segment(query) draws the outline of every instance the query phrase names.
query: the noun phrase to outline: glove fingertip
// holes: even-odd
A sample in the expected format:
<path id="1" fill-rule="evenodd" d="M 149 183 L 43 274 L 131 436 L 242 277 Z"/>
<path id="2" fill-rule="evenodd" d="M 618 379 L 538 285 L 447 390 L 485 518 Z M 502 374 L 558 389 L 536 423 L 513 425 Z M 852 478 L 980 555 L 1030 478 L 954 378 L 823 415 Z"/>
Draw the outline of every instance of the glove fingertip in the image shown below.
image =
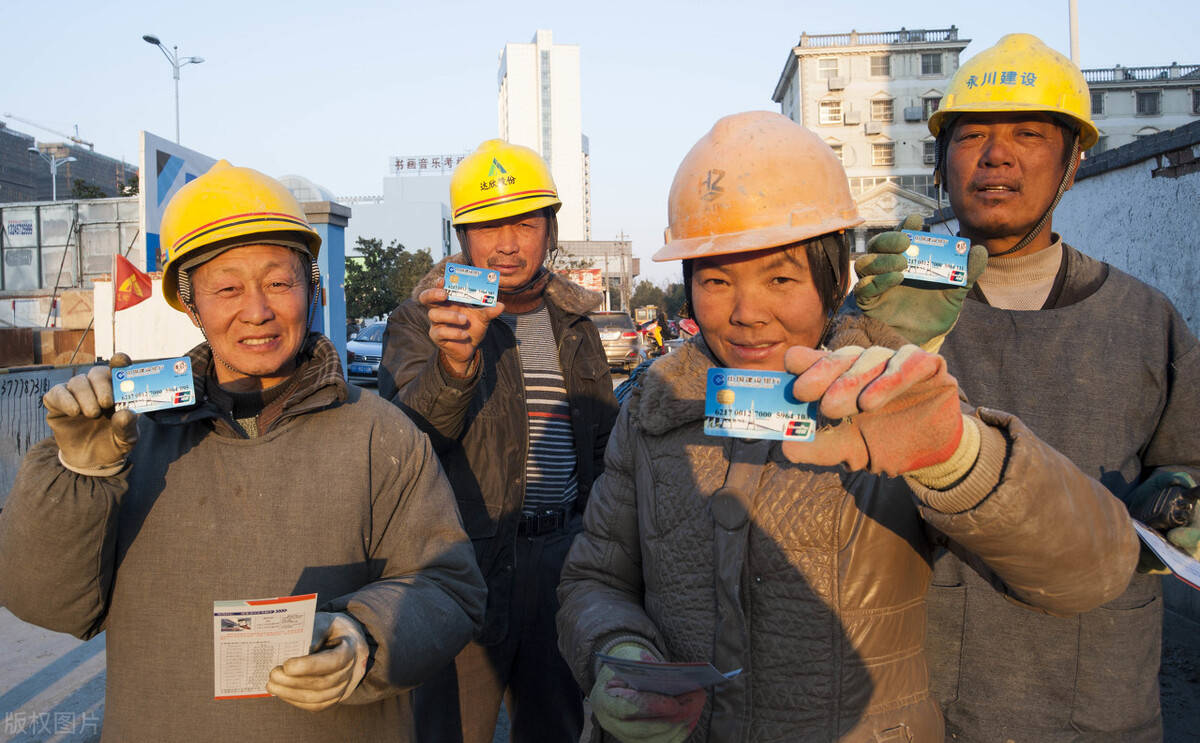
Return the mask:
<path id="1" fill-rule="evenodd" d="M 129 355 L 123 352 L 118 352 L 113 354 L 109 362 L 109 368 L 119 368 L 128 366 L 132 364 L 132 361 Z"/>

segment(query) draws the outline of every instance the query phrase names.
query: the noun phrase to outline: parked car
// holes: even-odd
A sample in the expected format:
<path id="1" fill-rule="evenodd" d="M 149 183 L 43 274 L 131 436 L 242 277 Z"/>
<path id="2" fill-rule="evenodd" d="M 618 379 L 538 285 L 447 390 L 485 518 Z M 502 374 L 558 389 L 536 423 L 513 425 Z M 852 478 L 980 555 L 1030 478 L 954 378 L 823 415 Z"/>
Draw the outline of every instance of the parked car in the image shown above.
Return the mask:
<path id="1" fill-rule="evenodd" d="M 376 384 L 379 365 L 381 361 L 383 335 L 386 328 L 386 322 L 379 322 L 370 325 L 362 330 L 351 340 L 347 342 L 347 376 L 351 382 L 363 384 Z"/>
<path id="2" fill-rule="evenodd" d="M 590 313 L 589 317 L 597 328 L 610 366 L 629 371 L 647 358 L 640 339 L 640 333 L 631 316 L 625 312 L 598 311 Z"/>

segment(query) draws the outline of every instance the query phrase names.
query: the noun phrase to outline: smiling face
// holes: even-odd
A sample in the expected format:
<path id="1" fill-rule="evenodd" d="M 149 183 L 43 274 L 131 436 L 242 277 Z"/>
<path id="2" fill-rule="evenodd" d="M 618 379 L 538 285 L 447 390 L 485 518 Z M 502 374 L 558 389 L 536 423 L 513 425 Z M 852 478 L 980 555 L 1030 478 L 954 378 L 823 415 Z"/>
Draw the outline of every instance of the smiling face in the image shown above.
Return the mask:
<path id="1" fill-rule="evenodd" d="M 1071 144 L 1064 136 L 1064 131 L 1049 115 L 1036 113 L 1008 113 L 1004 114 L 964 114 L 954 124 L 949 136 L 945 174 L 948 194 L 963 236 L 987 246 L 990 253 L 998 253 L 1018 243 L 1037 223 L 1053 201 L 1067 165 L 1066 156 Z M 1016 255 L 1032 253 L 1052 244 L 1049 223 L 1034 240 Z"/>
<path id="2" fill-rule="evenodd" d="M 466 229 L 470 262 L 475 266 L 493 269 L 499 273 L 499 287 L 501 291 L 511 291 L 527 283 L 538 271 L 546 257 L 548 220 L 540 210 L 520 215 L 468 225 Z"/>
<path id="3" fill-rule="evenodd" d="M 297 357 L 306 334 L 309 291 L 308 268 L 299 252 L 277 245 L 248 245 L 227 250 L 196 268 L 191 275 L 196 313 L 206 337 L 218 362 L 215 366 L 218 382 L 229 389 L 245 391 L 269 388 L 287 379 L 296 367 Z"/>
<path id="4" fill-rule="evenodd" d="M 805 247 L 785 246 L 761 251 L 695 259 L 691 280 L 691 298 L 694 317 L 710 349 L 723 366 L 737 368 L 782 371 L 785 351 L 796 344 L 814 348 L 820 340 L 827 320 L 817 288 L 813 282 Z"/>

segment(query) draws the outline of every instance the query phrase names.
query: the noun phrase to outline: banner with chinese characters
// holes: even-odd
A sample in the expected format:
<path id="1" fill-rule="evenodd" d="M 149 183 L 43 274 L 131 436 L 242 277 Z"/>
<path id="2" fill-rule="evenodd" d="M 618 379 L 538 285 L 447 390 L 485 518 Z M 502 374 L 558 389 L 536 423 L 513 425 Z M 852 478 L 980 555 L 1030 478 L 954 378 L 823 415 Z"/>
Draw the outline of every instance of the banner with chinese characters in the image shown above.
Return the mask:
<path id="1" fill-rule="evenodd" d="M 407 156 L 394 156 L 390 158 L 390 169 L 393 174 L 419 174 L 425 172 L 434 172 L 443 173 L 451 170 L 470 153 L 463 152 L 458 154 Z"/>

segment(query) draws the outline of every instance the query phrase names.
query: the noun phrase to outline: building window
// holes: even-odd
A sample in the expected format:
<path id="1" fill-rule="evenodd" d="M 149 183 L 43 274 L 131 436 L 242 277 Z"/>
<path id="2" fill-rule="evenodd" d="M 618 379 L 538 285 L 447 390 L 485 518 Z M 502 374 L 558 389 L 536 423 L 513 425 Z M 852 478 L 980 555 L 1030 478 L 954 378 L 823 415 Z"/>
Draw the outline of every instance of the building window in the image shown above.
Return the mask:
<path id="1" fill-rule="evenodd" d="M 1100 91 L 1095 91 L 1091 93 L 1091 115 L 1100 115 L 1104 114 L 1104 93 Z"/>
<path id="2" fill-rule="evenodd" d="M 870 56 L 870 72 L 871 76 L 880 77 L 890 77 L 890 55 Z"/>
<path id="3" fill-rule="evenodd" d="M 1200 89 L 1194 89 L 1191 91 L 1192 97 L 1192 114 L 1200 114 Z"/>
<path id="4" fill-rule="evenodd" d="M 837 157 L 839 161 L 844 163 L 843 156 L 843 145 L 839 144 L 830 144 L 831 148 Z"/>
<path id="5" fill-rule="evenodd" d="M 838 58 L 820 58 L 817 60 L 818 68 L 818 79 L 825 80 L 839 76 L 839 62 Z"/>
<path id="6" fill-rule="evenodd" d="M 922 98 L 922 119 L 927 121 L 933 113 L 937 111 L 940 105 L 941 97 L 931 97 Z"/>
<path id="7" fill-rule="evenodd" d="M 872 144 L 872 166 L 889 167 L 894 165 L 894 142 L 888 142 L 886 143 L 876 143 Z"/>
<path id="8" fill-rule="evenodd" d="M 1159 130 L 1153 127 L 1145 127 L 1134 134 L 1135 139 L 1141 139 L 1152 136 L 1159 133 Z"/>
<path id="9" fill-rule="evenodd" d="M 942 57 L 941 53 L 921 53 L 921 75 L 925 76 L 938 75 L 942 75 Z"/>
<path id="10" fill-rule="evenodd" d="M 841 101 L 834 100 L 832 101 L 821 101 L 819 105 L 819 124 L 824 125 L 842 125 L 842 106 Z"/>
<path id="11" fill-rule="evenodd" d="M 1161 91 L 1136 91 L 1136 111 L 1137 115 L 1159 115 L 1161 112 Z"/>
<path id="12" fill-rule="evenodd" d="M 894 103 L 892 99 L 876 99 L 871 101 L 871 120 L 873 121 L 889 123 L 894 121 Z"/>
<path id="13" fill-rule="evenodd" d="M 936 141 L 925 141 L 923 144 L 923 163 L 925 164 L 932 165 L 936 163 Z"/>
<path id="14" fill-rule="evenodd" d="M 551 100 L 551 61 L 550 52 L 543 50 L 541 54 L 541 101 L 542 135 L 542 156 L 547 163 L 552 163 L 552 134 L 551 115 L 552 111 Z"/>

